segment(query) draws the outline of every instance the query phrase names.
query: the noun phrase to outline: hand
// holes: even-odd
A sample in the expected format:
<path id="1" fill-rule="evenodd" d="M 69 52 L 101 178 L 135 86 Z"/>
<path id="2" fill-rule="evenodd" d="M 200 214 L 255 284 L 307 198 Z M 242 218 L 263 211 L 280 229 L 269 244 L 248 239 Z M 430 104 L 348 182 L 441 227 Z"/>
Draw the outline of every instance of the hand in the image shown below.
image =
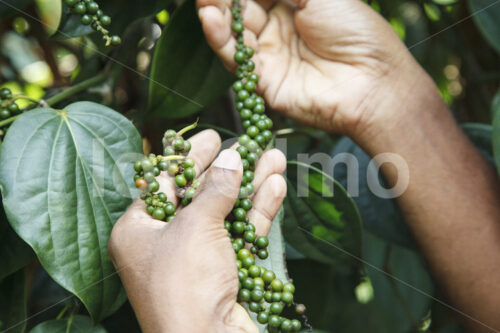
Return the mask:
<path id="1" fill-rule="evenodd" d="M 404 45 L 388 23 L 366 4 L 358 0 L 293 0 L 298 6 L 293 6 L 274 0 L 242 0 L 244 8 L 245 42 L 255 49 L 254 59 L 260 80 L 257 88 L 272 108 L 311 126 L 356 137 L 378 119 L 392 119 L 392 112 L 401 112 L 400 100 L 410 94 L 418 96 L 418 89 L 429 96 L 429 91 L 439 97 L 432 82 L 414 60 Z M 230 0 L 197 0 L 199 15 L 207 40 L 229 69 L 235 70 L 236 65 L 233 59 L 236 41 L 232 35 L 231 24 Z M 398 99 L 396 103 L 387 104 L 394 99 Z"/>
<path id="2" fill-rule="evenodd" d="M 144 332 L 259 332 L 246 312 L 237 302 L 238 282 L 235 254 L 224 226 L 224 219 L 230 213 L 237 198 L 242 175 L 242 164 L 239 154 L 233 150 L 223 150 L 213 164 L 221 144 L 219 136 L 209 129 L 191 137 L 192 149 L 189 155 L 194 159 L 201 184 L 192 203 L 184 208 L 178 207 L 176 217 L 168 223 L 152 219 L 146 212 L 144 202 L 138 198 L 115 225 L 109 243 L 109 252 L 122 280 L 129 298 Z M 257 165 L 254 182 L 255 190 L 252 210 L 248 212 L 249 219 L 255 224 L 257 235 L 266 235 L 286 193 L 286 184 L 281 175 L 285 169 L 286 161 L 282 153 L 277 150 L 270 150 L 263 154 Z M 169 200 L 177 204 L 174 184 L 171 177 L 163 173 L 158 178 L 161 191 L 166 193 Z"/>

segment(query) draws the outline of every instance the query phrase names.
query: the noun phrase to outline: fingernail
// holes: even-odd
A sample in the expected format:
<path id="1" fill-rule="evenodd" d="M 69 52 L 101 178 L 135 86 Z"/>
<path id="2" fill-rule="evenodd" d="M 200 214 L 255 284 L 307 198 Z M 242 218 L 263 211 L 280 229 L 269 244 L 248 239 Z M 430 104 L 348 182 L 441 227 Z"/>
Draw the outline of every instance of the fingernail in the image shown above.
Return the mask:
<path id="1" fill-rule="evenodd" d="M 242 168 L 241 158 L 238 152 L 237 152 L 233 150 L 226 149 L 221 152 L 217 158 L 213 163 L 213 166 L 220 168 L 231 170 L 238 170 Z"/>

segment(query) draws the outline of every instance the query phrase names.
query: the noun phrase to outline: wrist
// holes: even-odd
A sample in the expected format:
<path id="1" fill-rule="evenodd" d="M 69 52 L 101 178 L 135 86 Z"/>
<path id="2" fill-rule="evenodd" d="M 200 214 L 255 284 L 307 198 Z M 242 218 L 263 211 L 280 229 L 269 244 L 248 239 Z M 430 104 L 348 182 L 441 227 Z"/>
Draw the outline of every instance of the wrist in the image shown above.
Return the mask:
<path id="1" fill-rule="evenodd" d="M 426 72 L 411 57 L 410 61 L 406 61 L 382 78 L 378 87 L 373 93 L 373 103 L 370 103 L 368 114 L 348 135 L 354 139 L 363 149 L 373 156 L 379 153 L 397 150 L 395 145 L 408 143 L 400 139 L 405 138 L 411 139 L 409 130 L 414 130 L 419 127 L 423 128 L 440 119 L 450 119 L 449 109 L 441 97 L 435 84 Z"/>

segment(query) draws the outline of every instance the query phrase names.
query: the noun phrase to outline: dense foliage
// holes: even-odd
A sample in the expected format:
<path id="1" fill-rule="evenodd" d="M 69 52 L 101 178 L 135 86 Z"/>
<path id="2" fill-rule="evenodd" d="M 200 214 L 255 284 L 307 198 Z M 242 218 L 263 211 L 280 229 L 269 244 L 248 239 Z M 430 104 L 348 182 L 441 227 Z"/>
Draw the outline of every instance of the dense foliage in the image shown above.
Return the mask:
<path id="1" fill-rule="evenodd" d="M 113 0 L 82 1 L 60 0 L 0 0 L 0 186 L 2 194 L 0 217 L 0 332 L 140 332 L 120 281 L 108 257 L 107 244 L 112 226 L 139 192 L 135 189 L 133 161 L 144 154 L 163 152 L 162 139 L 166 128 L 180 129 L 199 119 L 198 129 L 215 128 L 224 139 L 236 138 L 243 130 L 231 86 L 237 77 L 228 73 L 206 43 L 195 10 L 194 1 L 153 0 L 133 1 Z M 434 281 L 394 200 L 375 197 L 368 189 L 369 157 L 350 140 L 301 126 L 276 114 L 270 114 L 274 128 L 272 139 L 286 138 L 288 196 L 269 233 L 269 259 L 260 264 L 284 281 L 291 276 L 296 287 L 294 299 L 306 305 L 309 321 L 317 332 L 462 332 L 458 315 L 445 305 L 446 299 Z M 434 80 L 467 135 L 490 162 L 500 170 L 500 5 L 496 0 L 450 0 L 398 1 L 380 0 L 369 3 L 387 19 Z M 359 196 L 351 197 L 347 191 L 347 169 L 339 163 L 333 174 L 296 160 L 298 153 L 350 153 L 359 161 Z"/>

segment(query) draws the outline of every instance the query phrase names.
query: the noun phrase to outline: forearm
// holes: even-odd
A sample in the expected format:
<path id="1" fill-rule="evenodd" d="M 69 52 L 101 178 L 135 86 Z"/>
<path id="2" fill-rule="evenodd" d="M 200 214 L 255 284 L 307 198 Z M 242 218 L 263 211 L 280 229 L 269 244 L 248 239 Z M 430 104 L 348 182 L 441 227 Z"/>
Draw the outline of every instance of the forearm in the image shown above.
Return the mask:
<path id="1" fill-rule="evenodd" d="M 429 78 L 419 68 L 411 67 L 405 76 L 412 78 L 414 84 L 410 85 L 395 81 L 380 107 L 390 111 L 381 113 L 386 115 L 371 124 L 358 138 L 358 143 L 372 156 L 386 152 L 399 154 L 408 164 L 410 178 L 407 190 L 398 198 L 398 202 L 424 253 L 438 281 L 445 288 L 454 307 L 489 326 L 500 330 L 500 317 L 497 312 L 500 300 L 500 198 L 498 178 L 494 169 L 490 167 L 461 131 Z M 396 169 L 386 164 L 381 167 L 390 184 L 396 183 L 398 175 Z M 474 332 L 492 332 L 484 326 L 470 322 Z"/>

